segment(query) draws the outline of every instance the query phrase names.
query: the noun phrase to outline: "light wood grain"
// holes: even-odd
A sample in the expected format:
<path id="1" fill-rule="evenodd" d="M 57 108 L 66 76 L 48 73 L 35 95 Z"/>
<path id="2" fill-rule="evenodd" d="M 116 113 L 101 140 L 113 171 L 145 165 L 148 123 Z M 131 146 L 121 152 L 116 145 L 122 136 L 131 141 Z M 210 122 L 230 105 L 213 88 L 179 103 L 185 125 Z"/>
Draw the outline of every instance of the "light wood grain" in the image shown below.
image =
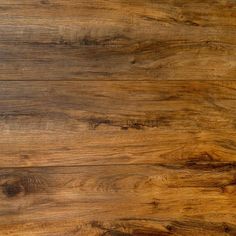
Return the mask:
<path id="1" fill-rule="evenodd" d="M 0 80 L 136 80 L 234 80 L 236 75 L 236 5 L 234 0 L 183 1 L 141 1 L 123 1 L 119 0 L 107 1 L 101 0 L 71 1 L 53 0 L 31 1 L 16 1 L 2 0 L 0 11 Z"/>
<path id="2" fill-rule="evenodd" d="M 0 146 L 0 162 L 2 167 L 68 165 L 109 164 L 152 163 L 186 163 L 199 161 L 224 162 L 235 162 L 236 152 L 236 135 L 235 131 L 236 123 L 235 117 L 236 111 L 236 82 L 157 82 L 96 82 L 86 82 L 0 82 L 0 125 L 1 129 Z"/>
<path id="3" fill-rule="evenodd" d="M 98 231 L 115 231 L 110 235 L 116 235 L 115 230 L 136 235 L 134 230 L 148 232 L 140 235 L 165 235 L 169 233 L 177 235 L 186 235 L 185 230 L 207 233 L 218 234 L 228 231 L 233 236 L 236 228 L 234 210 L 236 206 L 235 191 L 235 167 L 231 166 L 220 167 L 212 169 L 202 165 L 197 168 L 188 168 L 184 166 L 166 167 L 146 165 L 140 166 L 136 165 L 122 166 L 116 166 L 70 167 L 33 168 L 21 169 L 0 169 L 0 178 L 1 190 L 0 197 L 0 206 L 1 210 L 0 219 L 0 226 L 4 232 L 11 232 L 8 226 L 9 222 L 17 225 L 27 223 L 21 227 L 16 227 L 19 234 L 32 230 L 40 235 L 44 235 L 48 230 L 63 231 L 64 235 L 85 235 L 79 231 L 91 227 L 89 236 Z M 59 226 L 53 226 L 54 222 L 59 222 Z M 75 230 L 74 234 L 68 230 Z M 86 220 L 87 224 L 80 223 Z M 106 222 L 111 223 L 105 227 Z M 42 228 L 38 225 L 43 224 Z"/>

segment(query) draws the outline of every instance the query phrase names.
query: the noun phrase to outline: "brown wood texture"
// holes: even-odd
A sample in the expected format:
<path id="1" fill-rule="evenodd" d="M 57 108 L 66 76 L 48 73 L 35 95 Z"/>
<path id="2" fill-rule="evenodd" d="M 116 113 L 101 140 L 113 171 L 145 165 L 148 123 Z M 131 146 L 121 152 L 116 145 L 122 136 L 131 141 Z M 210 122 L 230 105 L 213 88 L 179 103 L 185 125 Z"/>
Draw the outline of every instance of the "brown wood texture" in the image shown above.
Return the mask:
<path id="1" fill-rule="evenodd" d="M 196 0 L 192 1 L 180 0 L 176 1 L 166 0 L 157 1 L 149 0 L 114 0 L 110 1 L 100 0 L 9 0 L 1 0 L 0 17 L 0 45 L 1 55 L 0 80 L 120 80 L 163 80 L 167 79 L 174 80 L 230 80 L 235 79 L 236 71 L 235 67 L 236 55 L 236 15 L 235 0 L 214 0 Z"/>
<path id="2" fill-rule="evenodd" d="M 145 163 L 153 163 L 168 164 L 193 161 L 230 162 L 236 161 L 236 82 L 195 82 L 177 81 L 141 82 L 135 83 L 127 81 L 117 82 L 106 81 L 74 82 L 5 82 L 0 82 L 0 121 L 1 133 L 0 142 L 1 154 L 0 165 L 6 167 L 62 165 L 120 164 Z"/>
<path id="3" fill-rule="evenodd" d="M 80 234 L 87 228 L 91 227 L 91 236 L 97 231 L 111 231 L 111 235 L 116 235 L 115 231 L 120 231 L 120 235 L 130 235 L 132 231 L 136 235 L 144 230 L 148 231 L 142 235 L 166 235 L 179 232 L 187 236 L 188 231 L 205 231 L 213 235 L 227 232 L 236 233 L 235 220 L 235 215 L 232 211 L 236 206 L 235 186 L 236 170 L 230 166 L 225 166 L 212 168 L 205 165 L 188 167 L 183 166 L 165 167 L 150 165 L 115 165 L 107 167 L 103 166 L 58 167 L 15 169 L 3 169 L 0 173 L 0 182 L 4 188 L 0 196 L 0 204 L 1 210 L 0 221 L 4 232 L 10 232 L 9 221 L 12 227 L 27 222 L 27 226 L 17 227 L 17 233 L 24 235 L 25 231 L 35 230 L 35 225 L 45 223 L 44 230 L 53 227 L 55 223 L 59 225 L 58 229 L 54 226 L 55 231 L 62 231 L 66 236 L 71 231 L 75 230 L 75 235 Z M 86 225 L 77 225 L 81 220 L 87 220 Z M 64 220 L 69 222 L 65 225 L 65 229 L 61 229 Z M 105 226 L 107 220 L 112 226 Z M 70 224 L 77 221 L 77 224 Z M 38 228 L 39 232 L 43 230 Z"/>
<path id="4" fill-rule="evenodd" d="M 230 0 L 70 0 L 0 0 L 0 236 L 203 236 L 236 236 L 236 231 L 236 0 Z"/>

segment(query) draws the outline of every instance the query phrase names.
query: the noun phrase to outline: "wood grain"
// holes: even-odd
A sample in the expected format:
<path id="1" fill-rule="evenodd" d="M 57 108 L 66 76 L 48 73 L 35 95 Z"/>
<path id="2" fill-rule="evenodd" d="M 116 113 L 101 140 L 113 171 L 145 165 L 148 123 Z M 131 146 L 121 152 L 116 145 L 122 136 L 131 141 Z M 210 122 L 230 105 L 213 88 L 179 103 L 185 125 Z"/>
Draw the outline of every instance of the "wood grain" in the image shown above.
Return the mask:
<path id="1" fill-rule="evenodd" d="M 136 80 L 234 80 L 236 75 L 236 5 L 234 0 L 180 1 L 171 1 L 131 0 L 127 1 L 119 0 L 108 1 L 102 0 L 71 0 L 67 1 L 61 0 L 44 0 L 40 1 L 24 0 L 1 0 L 0 17 L 0 80 Z"/>
<path id="2" fill-rule="evenodd" d="M 197 169 L 178 166 L 173 168 L 150 165 L 130 165 L 116 166 L 71 167 L 32 168 L 22 169 L 0 169 L 0 182 L 2 190 L 0 194 L 0 206 L 1 210 L 0 219 L 0 225 L 5 233 L 11 232 L 15 235 L 24 234 L 31 229 L 35 234 L 44 235 L 50 230 L 57 232 L 62 230 L 64 235 L 85 235 L 84 230 L 89 230 L 89 235 L 103 235 L 99 231 L 107 231 L 109 235 L 167 235 L 171 234 L 178 235 L 187 235 L 187 232 L 202 233 L 206 235 L 220 235 L 226 232 L 230 235 L 234 235 L 236 231 L 235 220 L 236 216 L 234 210 L 236 206 L 235 190 L 236 170 L 234 166 L 228 167 L 207 168 L 203 165 Z M 22 227 L 16 226 L 17 231 L 9 229 L 8 225 L 9 221 L 13 225 L 18 225 L 26 222 L 29 224 Z M 81 224 L 85 219 L 88 223 Z M 57 221 L 59 228 L 55 225 Z"/>
<path id="3" fill-rule="evenodd" d="M 200 236 L 236 236 L 236 58 L 236 0 L 40 0 L 0 0 L 0 232 L 0 236 Z"/>
<path id="4" fill-rule="evenodd" d="M 1 129 L 0 146 L 0 162 L 2 167 L 31 166 L 111 164 L 148 163 L 163 163 L 167 164 L 196 162 L 200 161 L 223 162 L 230 162 L 235 163 L 236 151 L 235 117 L 236 111 L 236 82 L 167 82 L 140 82 L 136 84 L 132 82 L 90 82 L 0 82 L 0 125 Z"/>

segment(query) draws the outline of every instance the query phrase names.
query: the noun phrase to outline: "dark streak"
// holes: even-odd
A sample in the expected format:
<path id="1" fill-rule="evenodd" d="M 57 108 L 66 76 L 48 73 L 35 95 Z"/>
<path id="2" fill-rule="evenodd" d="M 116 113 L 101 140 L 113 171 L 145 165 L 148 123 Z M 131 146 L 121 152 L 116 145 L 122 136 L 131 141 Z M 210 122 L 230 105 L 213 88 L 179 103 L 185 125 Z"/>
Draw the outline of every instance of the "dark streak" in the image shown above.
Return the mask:
<path id="1" fill-rule="evenodd" d="M 133 230 L 133 234 L 131 235 L 138 236 L 166 236 L 170 235 L 170 232 L 165 232 L 160 230 L 149 228 L 145 228 L 145 227 L 142 229 L 135 229 Z"/>
<path id="2" fill-rule="evenodd" d="M 214 161 L 214 157 L 210 154 L 207 152 L 204 152 L 200 153 L 201 154 L 195 156 L 191 158 L 191 161 L 197 162 L 206 161 Z"/>
<path id="3" fill-rule="evenodd" d="M 96 118 L 92 117 L 87 120 L 83 120 L 89 124 L 90 128 L 95 129 L 99 127 L 100 125 L 105 124 L 103 125 L 108 125 L 116 127 L 120 127 L 123 130 L 134 129 L 138 130 L 142 130 L 145 128 L 156 128 L 162 125 L 163 126 L 168 126 L 169 124 L 169 122 L 167 118 L 165 117 L 159 117 L 155 119 L 145 120 L 126 120 L 122 122 L 123 121 L 115 121 L 108 119 L 100 118 Z"/>
<path id="4" fill-rule="evenodd" d="M 91 38 L 91 37 L 86 36 L 80 40 L 79 43 L 81 45 L 90 46 L 91 45 L 95 45 L 96 46 L 100 44 L 98 40 L 96 39 Z"/>
<path id="5" fill-rule="evenodd" d="M 169 229 L 167 232 L 152 228 L 146 227 L 137 227 L 136 225 L 132 226 L 132 224 L 129 224 L 127 227 L 122 224 L 121 225 L 122 229 L 133 233 L 129 233 L 122 231 L 116 229 L 120 227 L 120 225 L 118 224 L 113 225 L 111 230 L 103 226 L 102 223 L 101 223 L 97 221 L 92 221 L 91 223 L 91 227 L 100 229 L 105 232 L 100 235 L 107 236 L 149 236 L 165 236 L 170 235 Z"/>
<path id="6" fill-rule="evenodd" d="M 108 125 L 112 125 L 112 122 L 111 121 L 107 119 L 95 118 L 91 118 L 88 120 L 89 126 L 92 128 L 90 129 L 95 129 L 101 125 L 104 124 Z"/>
<path id="7" fill-rule="evenodd" d="M 179 20 L 175 18 L 171 17 L 168 19 L 171 19 L 173 22 L 178 23 L 179 23 L 192 26 L 199 26 L 199 24 L 190 20 Z"/>
<path id="8" fill-rule="evenodd" d="M 228 139 L 224 140 L 216 141 L 217 144 L 224 148 L 235 151 L 236 149 L 236 144 L 233 140 L 229 140 Z"/>
<path id="9" fill-rule="evenodd" d="M 219 162 L 205 163 L 197 163 L 193 161 L 188 161 L 185 166 L 188 168 L 192 169 L 207 170 L 216 169 L 227 170 L 231 170 L 235 168 L 236 167 L 236 163 L 224 163 Z"/>
<path id="10" fill-rule="evenodd" d="M 123 232 L 117 230 L 113 230 L 109 229 L 107 231 L 102 234 L 102 236 L 132 236 L 132 234 Z"/>
<path id="11" fill-rule="evenodd" d="M 206 161 L 198 161 L 200 162 L 192 161 L 187 161 L 181 164 L 159 164 L 156 166 L 162 166 L 160 167 L 176 170 L 182 169 L 186 169 L 201 170 L 206 171 L 210 170 L 215 169 L 219 171 L 223 171 L 234 170 L 236 167 L 236 162 L 224 162 L 214 161 L 210 162 Z"/>
<path id="12" fill-rule="evenodd" d="M 188 25 L 195 26 L 199 26 L 199 24 L 195 22 L 188 20 L 182 22 Z"/>
<path id="13" fill-rule="evenodd" d="M 55 47 L 64 46 L 68 48 L 72 48 L 74 49 L 84 47 L 92 47 L 96 46 L 96 47 L 100 46 L 105 47 L 117 47 L 122 46 L 125 42 L 129 42 L 130 38 L 127 37 L 123 35 L 117 35 L 104 37 L 100 38 L 96 38 L 89 36 L 84 36 L 84 37 L 71 40 L 67 40 L 62 37 L 55 41 L 49 42 L 36 42 L 38 41 L 30 42 L 23 42 L 23 44 L 29 44 L 33 46 L 40 47 Z"/>
<path id="14" fill-rule="evenodd" d="M 49 0 L 41 0 L 40 3 L 44 5 L 46 5 L 50 4 Z"/>
<path id="15" fill-rule="evenodd" d="M 100 235 L 105 236 L 132 236 L 132 234 L 128 233 L 113 229 L 109 229 L 103 226 L 100 222 L 96 221 L 94 221 L 90 222 L 90 223 L 93 228 L 97 228 L 103 230 L 101 231 L 105 231 Z"/>
<path id="16" fill-rule="evenodd" d="M 159 199 L 153 199 L 153 201 L 149 203 L 148 204 L 152 206 L 154 207 L 152 208 L 156 208 L 154 209 L 158 208 L 158 207 L 160 203 L 159 204 Z"/>
<path id="17" fill-rule="evenodd" d="M 162 19 L 158 18 L 160 19 L 157 18 L 145 15 L 142 15 L 141 18 L 143 18 L 145 20 L 152 21 L 161 22 L 170 23 L 166 20 Z"/>

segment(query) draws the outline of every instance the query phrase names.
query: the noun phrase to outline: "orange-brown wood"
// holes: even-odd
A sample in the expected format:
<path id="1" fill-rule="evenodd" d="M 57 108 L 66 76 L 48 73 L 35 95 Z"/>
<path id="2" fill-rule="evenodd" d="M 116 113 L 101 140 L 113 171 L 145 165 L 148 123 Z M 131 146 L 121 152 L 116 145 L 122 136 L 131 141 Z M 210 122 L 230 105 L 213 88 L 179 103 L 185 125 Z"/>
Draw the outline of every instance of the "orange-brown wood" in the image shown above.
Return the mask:
<path id="1" fill-rule="evenodd" d="M 144 235 L 159 235 L 176 233 L 186 235 L 186 230 L 196 234 L 201 232 L 216 234 L 224 233 L 228 230 L 235 233 L 235 214 L 231 210 L 236 208 L 235 185 L 236 170 L 232 165 L 212 166 L 208 163 L 190 166 L 180 165 L 162 167 L 158 165 L 116 165 L 108 166 L 54 167 L 35 168 L 5 169 L 0 170 L 0 180 L 3 190 L 0 196 L 1 213 L 0 218 L 0 226 L 6 234 L 11 231 L 9 224 L 13 227 L 14 235 L 28 234 L 32 231 L 36 234 L 48 235 L 46 230 L 58 232 L 64 235 L 74 230 L 76 235 L 87 229 L 89 234 L 93 235 L 97 232 L 111 231 L 111 235 L 115 235 L 116 231 L 123 235 L 140 235 L 135 233 L 145 231 Z M 87 223 L 81 224 L 85 219 Z M 43 229 L 39 227 L 43 223 Z M 17 232 L 14 225 L 17 225 Z M 108 223 L 108 226 L 102 225 Z"/>
<path id="2" fill-rule="evenodd" d="M 103 0 L 20 0 L 1 0 L 0 17 L 0 49 L 1 55 L 0 80 L 136 80 L 234 80 L 236 75 L 235 63 L 236 59 L 236 9 L 234 0 L 196 0 L 192 1 L 184 0 L 176 1 L 130 0 L 126 1 L 120 0 L 107 1 Z"/>
<path id="3" fill-rule="evenodd" d="M 0 232 L 0 236 L 168 236 L 236 236 L 236 43 L 236 0 L 85 0 L 0 0 Z"/>
<path id="4" fill-rule="evenodd" d="M 2 167 L 46 166 L 57 165 L 61 166 L 70 165 L 116 164 L 147 163 L 164 163 L 171 164 L 194 161 L 229 162 L 234 162 L 236 157 L 236 136 L 235 132 L 236 122 L 235 118 L 236 110 L 236 82 L 190 82 L 180 81 L 140 82 L 135 84 L 131 82 L 89 81 L 91 82 L 0 82 L 0 113 L 1 117 L 0 124 L 1 129 L 0 146 L 1 150 L 0 157 L 0 163 Z"/>

